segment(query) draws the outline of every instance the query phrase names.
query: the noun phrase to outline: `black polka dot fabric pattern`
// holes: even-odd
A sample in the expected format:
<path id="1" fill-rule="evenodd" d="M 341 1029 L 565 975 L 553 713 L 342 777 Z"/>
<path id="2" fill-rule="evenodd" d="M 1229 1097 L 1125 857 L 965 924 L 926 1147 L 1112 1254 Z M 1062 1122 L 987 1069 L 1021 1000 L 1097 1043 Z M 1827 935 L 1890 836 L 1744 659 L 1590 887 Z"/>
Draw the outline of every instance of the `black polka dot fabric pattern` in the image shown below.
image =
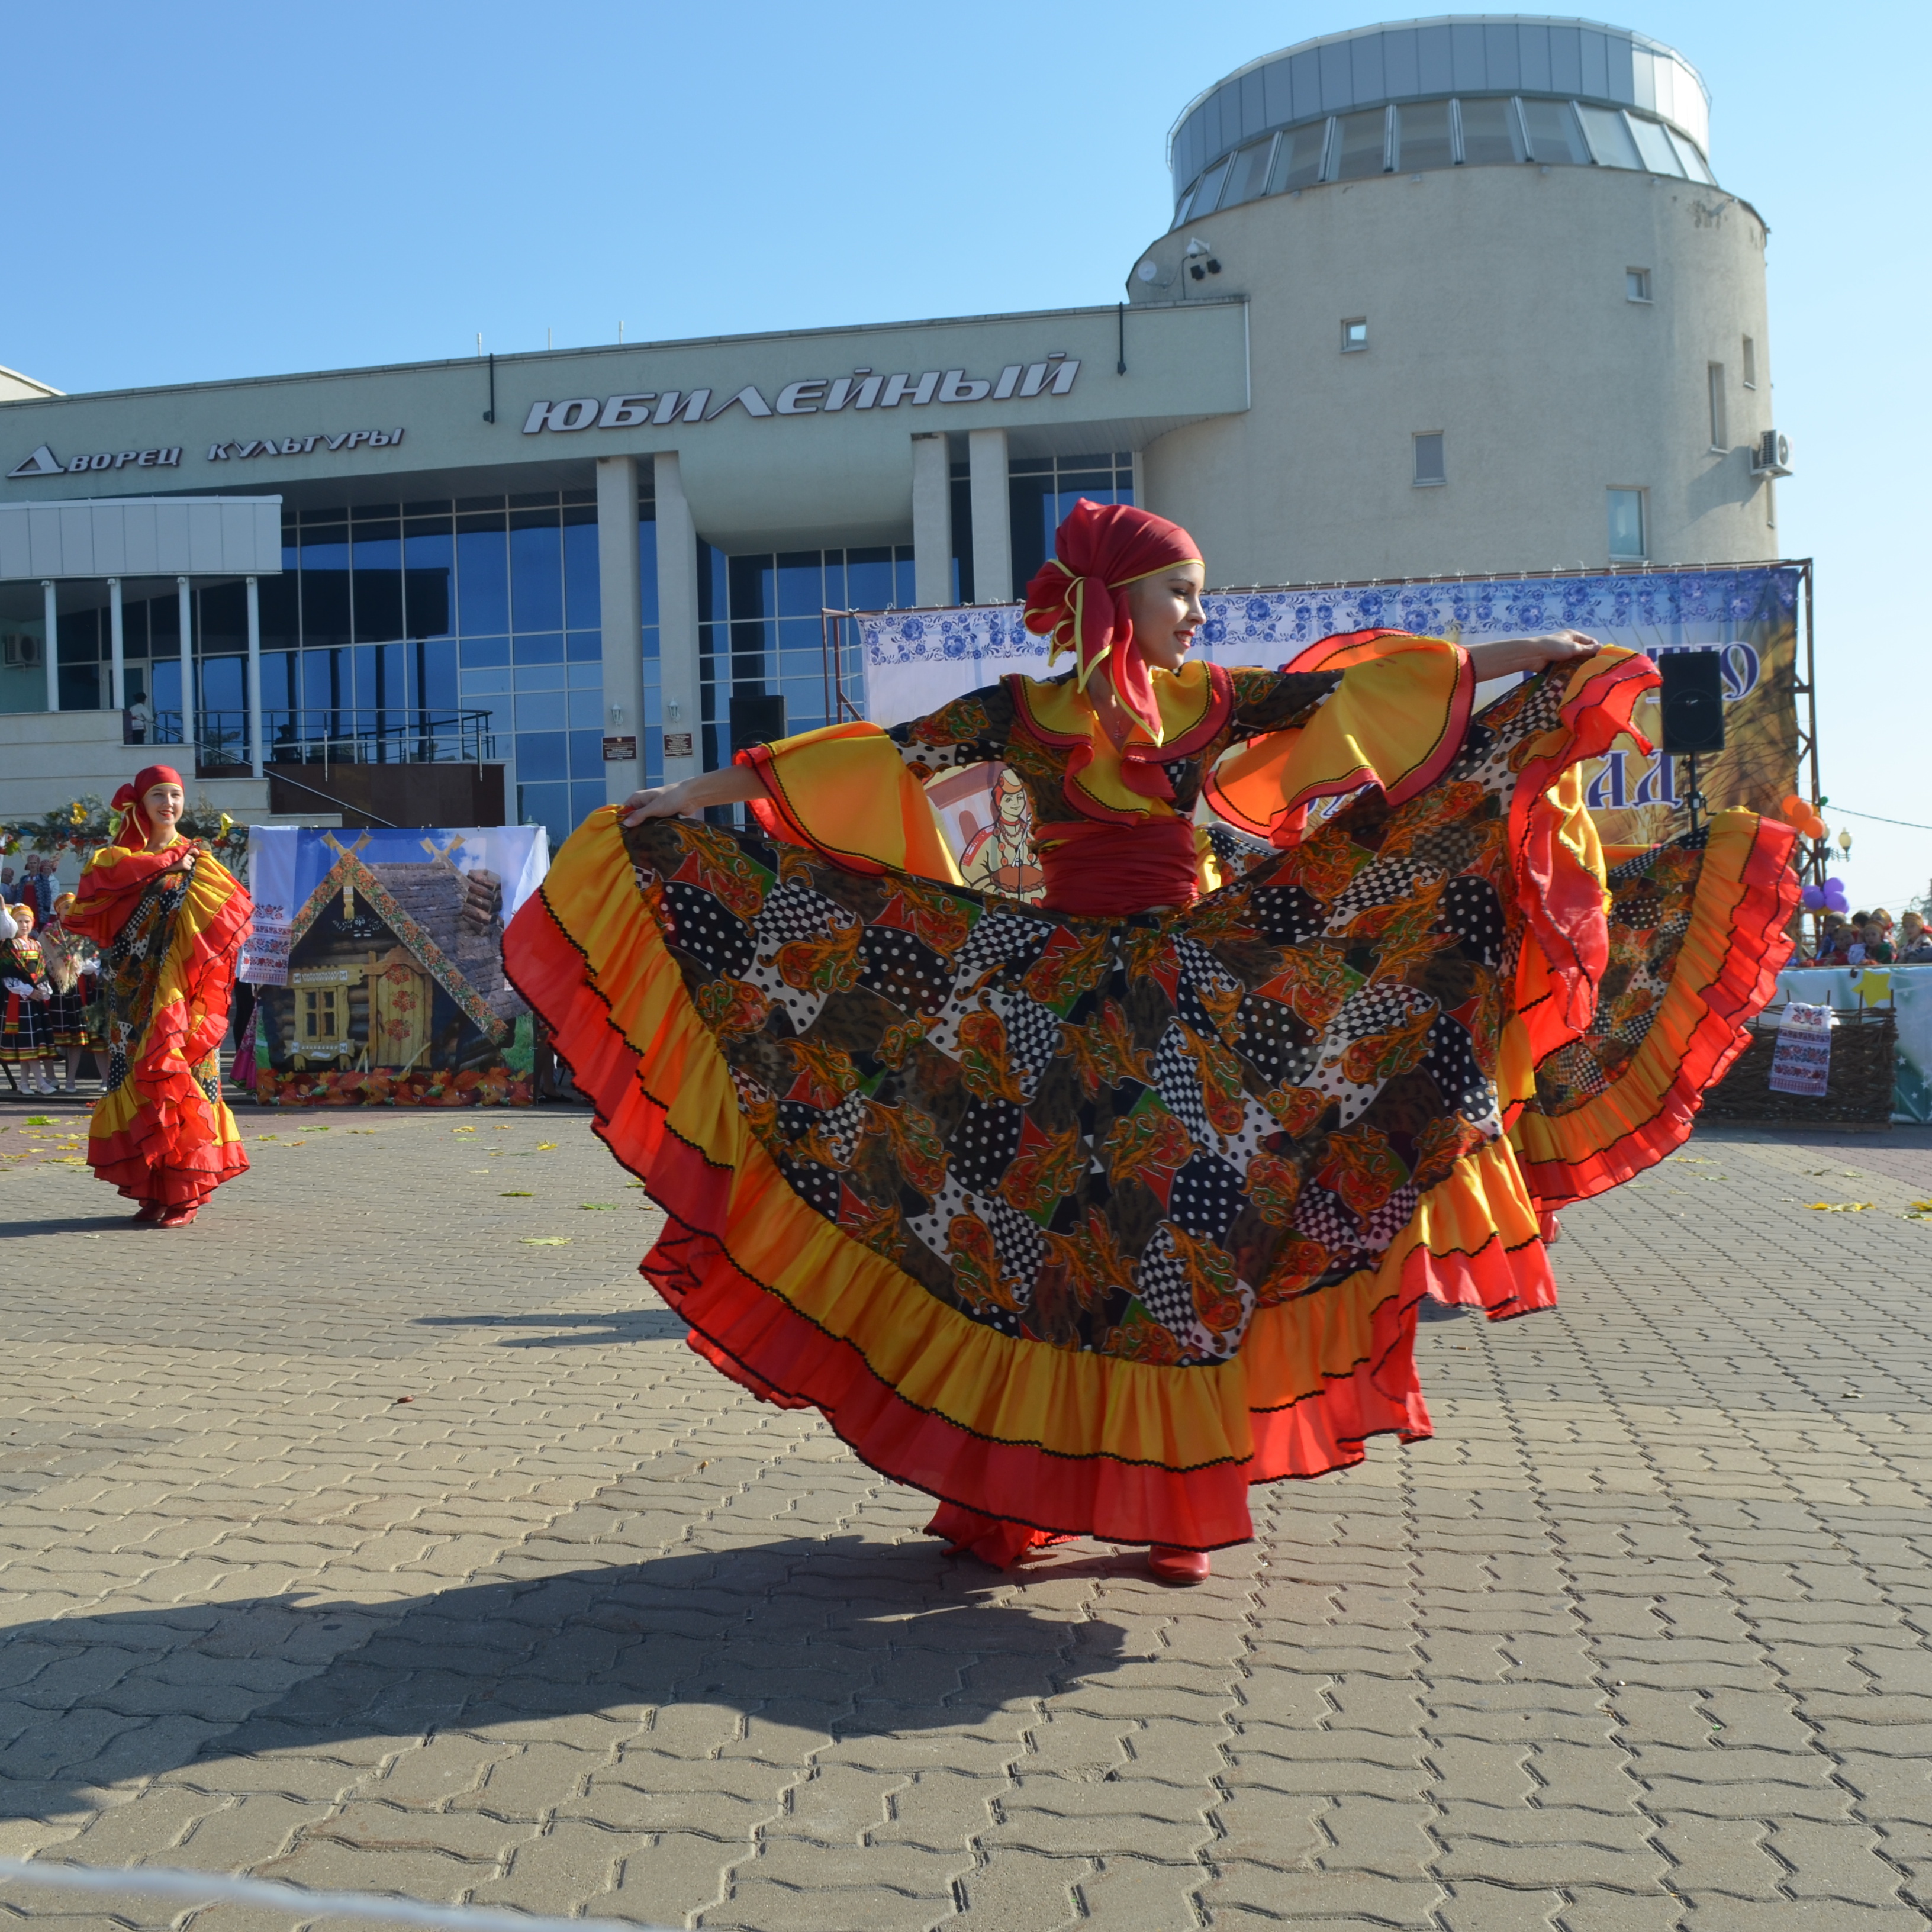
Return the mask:
<path id="1" fill-rule="evenodd" d="M 1024 1109 L 1016 1102 L 968 1097 L 947 1142 L 952 1164 L 962 1184 L 977 1193 L 996 1194 L 1018 1154 L 1024 1124 Z"/>
<path id="2" fill-rule="evenodd" d="M 1244 1174 L 1230 1162 L 1203 1150 L 1196 1152 L 1174 1176 L 1168 1207 L 1168 1216 L 1186 1232 L 1216 1242 L 1225 1236 L 1246 1204 Z"/>
<path id="3" fill-rule="evenodd" d="M 670 928 L 678 950 L 701 964 L 712 975 L 718 976 L 741 975 L 751 964 L 754 950 L 754 934 L 746 921 L 694 884 L 672 880 L 664 888 Z"/>
<path id="4" fill-rule="evenodd" d="M 1250 914 L 1256 937 L 1268 945 L 1290 946 L 1304 945 L 1323 934 L 1328 924 L 1328 911 L 1310 892 L 1299 885 L 1271 884 L 1265 873 L 1257 874 L 1250 889 Z"/>
<path id="5" fill-rule="evenodd" d="M 1493 1085 L 1480 1069 L 1469 1030 L 1446 1016 L 1438 1016 L 1430 1026 L 1421 1067 L 1441 1094 L 1451 1100 L 1456 1111 L 1472 1120 L 1486 1120 L 1496 1106 Z"/>
<path id="6" fill-rule="evenodd" d="M 927 1015 L 937 1014 L 944 1006 L 953 983 L 953 974 L 943 956 L 910 932 L 897 928 L 867 927 L 861 943 L 860 983 L 898 1008 Z"/>
<path id="7" fill-rule="evenodd" d="M 1580 1038 L 1548 1058 L 1538 1066 L 1534 1108 L 1555 1117 L 1574 1111 L 1614 1084 L 1648 1033 L 1664 1000 L 1690 920 L 1709 835 L 1701 830 L 1625 861 L 1609 872 L 1610 956 L 1594 1019 Z"/>
<path id="8" fill-rule="evenodd" d="M 1441 919 L 1443 929 L 1456 935 L 1463 956 L 1484 966 L 1494 968 L 1502 963 L 1508 931 L 1504 907 L 1493 884 L 1486 879 L 1466 877 L 1451 880 L 1442 894 Z"/>
<path id="9" fill-rule="evenodd" d="M 797 1196 L 970 1320 L 1052 1346 L 1175 1365 L 1213 1364 L 1238 1346 L 1251 1311 L 1374 1264 L 1460 1153 L 1498 1130 L 1493 1067 L 1525 914 L 1496 889 L 1498 849 L 1526 743 L 1556 722 L 1562 694 L 1543 678 L 1519 687 L 1476 722 L 1445 778 L 1399 808 L 1366 794 L 1332 813 L 1292 850 L 1234 850 L 1243 871 L 1186 910 L 1094 920 L 896 874 L 860 874 L 755 833 L 658 819 L 624 834 L 642 895 L 727 1065 L 747 1122 Z M 1000 736 L 1006 724 L 970 704 L 908 752 Z M 1628 983 L 1668 969 L 1668 916 Z M 1630 885 L 1670 909 L 1656 878 Z"/>

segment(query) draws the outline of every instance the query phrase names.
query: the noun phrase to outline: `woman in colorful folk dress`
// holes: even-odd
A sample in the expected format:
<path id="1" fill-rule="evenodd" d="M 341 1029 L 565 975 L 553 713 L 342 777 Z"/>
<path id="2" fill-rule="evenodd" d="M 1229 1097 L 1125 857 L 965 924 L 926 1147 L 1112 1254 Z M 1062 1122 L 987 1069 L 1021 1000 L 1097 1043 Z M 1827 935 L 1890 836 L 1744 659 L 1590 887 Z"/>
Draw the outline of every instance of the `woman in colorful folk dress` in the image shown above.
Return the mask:
<path id="1" fill-rule="evenodd" d="M 1327 638 L 1276 672 L 1190 662 L 1204 569 L 1186 533 L 1142 510 L 1080 503 L 1028 593 L 1027 625 L 1076 660 L 1060 678 L 1012 677 L 892 730 L 847 723 L 742 752 L 734 765 L 592 815 L 506 935 L 506 963 L 598 1111 L 600 1133 L 666 1210 L 667 1229 L 643 1266 L 708 1360 L 766 1400 L 817 1409 L 867 1462 L 939 1498 L 932 1531 L 1002 1565 L 1070 1534 L 1150 1546 L 1154 1574 L 1183 1583 L 1209 1574 L 1208 1551 L 1249 1538 L 1248 1485 L 1356 1463 L 1370 1436 L 1430 1432 L 1412 1360 L 1416 1307 L 1426 1294 L 1510 1316 L 1554 1302 L 1541 1217 L 1638 1169 L 1675 1144 L 1772 983 L 1768 954 L 1792 904 L 1789 828 L 1720 814 L 1708 837 L 1608 865 L 1582 806 L 1578 766 L 1610 746 L 1657 675 L 1646 659 L 1568 634 L 1477 648 L 1387 632 Z M 920 788 L 936 771 L 978 760 L 1003 761 L 1028 787 L 1046 895 L 1036 908 L 964 890 Z M 1258 843 L 1235 859 L 1196 821 L 1202 800 Z M 756 825 L 742 834 L 680 816 L 739 800 Z M 1475 683 L 1534 673 L 1473 718 Z M 1533 1186 L 1516 1148 L 1536 1113 Z"/>
<path id="2" fill-rule="evenodd" d="M 50 1005 L 52 1046 L 64 1059 L 64 1093 L 75 1092 L 80 1058 L 85 1051 L 104 1048 L 103 1042 L 88 1029 L 88 1015 L 95 995 L 98 965 L 92 943 L 68 927 L 65 920 L 76 902 L 74 892 L 62 892 L 54 901 L 52 920 L 38 935 L 54 995 Z"/>
<path id="3" fill-rule="evenodd" d="M 248 892 L 202 842 L 185 840 L 176 829 L 185 801 L 180 775 L 166 766 L 150 766 L 116 794 L 116 842 L 92 854 L 65 926 L 99 946 L 107 1012 L 106 1072 L 89 1132 L 88 1160 L 96 1174 L 139 1204 L 135 1220 L 170 1228 L 188 1225 L 214 1189 L 248 1167 L 232 1114 L 220 1096 L 218 1050 L 226 1031 L 236 962 L 253 912 Z"/>
<path id="4" fill-rule="evenodd" d="M 32 904 L 23 902 L 10 906 L 0 902 L 0 1064 L 15 1070 L 26 1094 L 52 1094 L 56 1090 L 52 1070 L 55 1061 L 52 1006 L 54 995 L 42 946 L 35 933 L 36 913 Z"/>

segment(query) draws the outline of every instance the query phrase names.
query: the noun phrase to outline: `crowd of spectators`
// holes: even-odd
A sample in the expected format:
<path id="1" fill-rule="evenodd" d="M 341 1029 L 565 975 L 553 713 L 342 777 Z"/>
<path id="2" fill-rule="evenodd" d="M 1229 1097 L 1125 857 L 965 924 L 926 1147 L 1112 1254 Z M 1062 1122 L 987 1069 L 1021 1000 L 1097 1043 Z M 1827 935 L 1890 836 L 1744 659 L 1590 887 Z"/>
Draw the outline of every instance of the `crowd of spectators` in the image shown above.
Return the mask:
<path id="1" fill-rule="evenodd" d="M 38 923 L 44 925 L 52 916 L 53 903 L 60 890 L 57 880 L 58 863 L 52 859 L 29 854 L 23 860 L 22 875 L 16 882 L 12 866 L 0 867 L 0 900 L 28 904 L 34 910 Z"/>
<path id="2" fill-rule="evenodd" d="M 1896 924 L 1885 908 L 1853 913 L 1849 919 L 1837 912 L 1824 914 L 1814 954 L 1807 963 L 1822 968 L 1932 964 L 1932 932 L 1917 911 L 1907 911 Z"/>

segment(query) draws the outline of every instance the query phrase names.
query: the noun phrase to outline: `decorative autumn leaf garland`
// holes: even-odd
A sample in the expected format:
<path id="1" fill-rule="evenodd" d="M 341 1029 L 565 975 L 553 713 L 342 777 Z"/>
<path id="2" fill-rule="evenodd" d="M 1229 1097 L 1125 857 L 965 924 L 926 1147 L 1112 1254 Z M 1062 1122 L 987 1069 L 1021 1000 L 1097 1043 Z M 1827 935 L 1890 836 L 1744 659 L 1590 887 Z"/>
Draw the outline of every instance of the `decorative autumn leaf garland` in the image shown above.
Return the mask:
<path id="1" fill-rule="evenodd" d="M 114 834 L 112 809 L 97 794 L 88 794 L 36 819 L 0 823 L 0 856 L 12 856 L 26 850 L 50 854 L 68 849 L 86 851 L 110 843 Z M 239 860 L 247 850 L 248 827 L 200 800 L 180 819 L 178 828 L 184 837 L 205 842 L 224 862 Z"/>

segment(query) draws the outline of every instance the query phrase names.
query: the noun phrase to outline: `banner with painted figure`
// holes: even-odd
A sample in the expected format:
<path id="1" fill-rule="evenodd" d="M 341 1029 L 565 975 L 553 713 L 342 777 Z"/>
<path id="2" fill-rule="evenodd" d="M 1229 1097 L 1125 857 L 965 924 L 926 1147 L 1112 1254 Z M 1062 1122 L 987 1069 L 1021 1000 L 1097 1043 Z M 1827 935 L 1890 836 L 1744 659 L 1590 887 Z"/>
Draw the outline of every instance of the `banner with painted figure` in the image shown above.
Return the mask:
<path id="1" fill-rule="evenodd" d="M 940 773 L 927 784 L 926 793 L 965 884 L 976 890 L 1033 903 L 1043 897 L 1045 880 L 1033 844 L 1030 802 L 1024 784 L 1017 774 L 1003 764 L 986 764 Z"/>
<path id="2" fill-rule="evenodd" d="M 1710 810 L 1738 804 L 1773 814 L 1797 782 L 1796 628 L 1803 572 L 1798 565 L 1774 564 L 1209 592 L 1202 600 L 1207 621 L 1196 642 L 1199 654 L 1226 666 L 1280 664 L 1322 637 L 1362 628 L 1393 628 L 1471 644 L 1570 627 L 1656 657 L 1677 650 L 1717 650 L 1723 655 L 1727 741 L 1724 753 L 1700 761 L 1700 783 Z M 1046 642 L 1025 630 L 1018 604 L 862 614 L 843 621 L 856 627 L 865 664 L 865 715 L 884 725 L 920 715 L 1011 672 L 1048 675 Z M 1654 844 L 1683 830 L 1686 823 L 1683 760 L 1643 754 L 1629 738 L 1585 770 L 1588 796 L 1606 843 Z M 1654 694 L 1639 706 L 1634 722 L 1654 742 L 1660 730 Z M 1496 694 L 1500 686 L 1479 692 L 1479 702 Z"/>
<path id="3" fill-rule="evenodd" d="M 265 1103 L 284 1106 L 529 1104 L 533 1046 L 532 1016 L 504 976 L 500 946 L 504 926 L 548 871 L 548 835 L 542 827 L 341 830 L 252 827 L 248 870 L 258 917 L 241 974 L 259 988 L 255 1030 L 256 1096 Z"/>

